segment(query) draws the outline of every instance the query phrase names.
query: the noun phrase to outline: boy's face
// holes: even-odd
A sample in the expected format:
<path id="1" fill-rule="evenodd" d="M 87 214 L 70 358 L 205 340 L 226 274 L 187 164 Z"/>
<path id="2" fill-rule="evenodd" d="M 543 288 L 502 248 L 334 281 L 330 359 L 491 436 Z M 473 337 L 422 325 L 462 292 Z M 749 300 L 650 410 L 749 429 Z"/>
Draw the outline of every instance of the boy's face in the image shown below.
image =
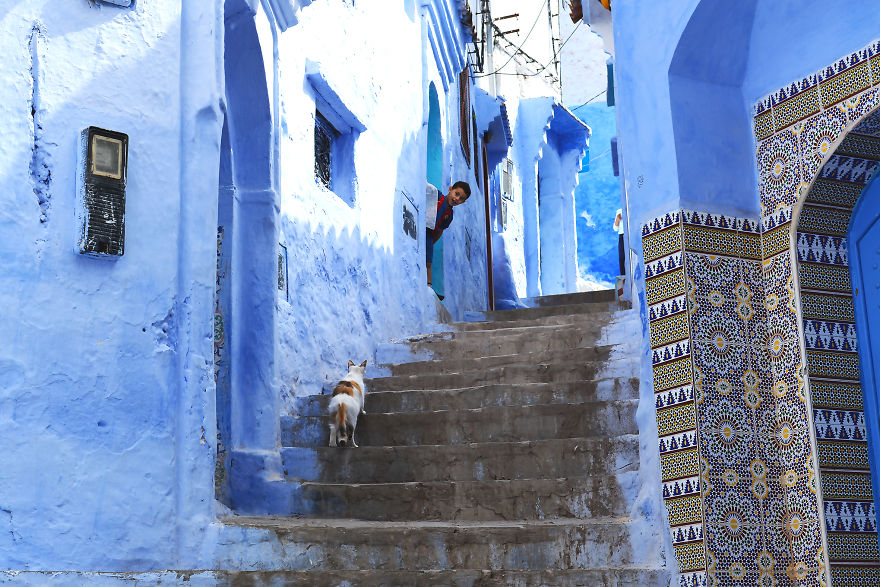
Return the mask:
<path id="1" fill-rule="evenodd" d="M 450 206 L 453 207 L 463 203 L 467 200 L 468 196 L 461 187 L 456 187 L 451 189 L 447 197 L 447 201 Z"/>

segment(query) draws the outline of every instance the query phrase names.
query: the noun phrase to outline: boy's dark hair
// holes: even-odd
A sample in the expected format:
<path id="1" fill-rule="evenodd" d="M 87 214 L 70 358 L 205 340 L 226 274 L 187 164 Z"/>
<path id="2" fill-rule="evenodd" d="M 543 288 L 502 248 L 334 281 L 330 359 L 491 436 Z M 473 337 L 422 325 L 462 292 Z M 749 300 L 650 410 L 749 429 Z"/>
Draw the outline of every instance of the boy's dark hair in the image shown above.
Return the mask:
<path id="1" fill-rule="evenodd" d="M 457 188 L 461 188 L 464 192 L 466 194 L 466 198 L 469 198 L 471 194 L 471 189 L 468 183 L 463 181 L 458 181 L 453 184 L 451 189 Z"/>

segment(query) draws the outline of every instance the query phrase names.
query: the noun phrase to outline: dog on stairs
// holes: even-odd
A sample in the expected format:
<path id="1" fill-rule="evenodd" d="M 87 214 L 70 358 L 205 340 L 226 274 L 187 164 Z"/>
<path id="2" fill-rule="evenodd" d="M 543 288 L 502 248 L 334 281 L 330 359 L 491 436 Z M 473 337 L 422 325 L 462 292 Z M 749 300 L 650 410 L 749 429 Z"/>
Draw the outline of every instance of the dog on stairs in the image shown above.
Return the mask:
<path id="1" fill-rule="evenodd" d="M 348 362 L 348 373 L 334 388 L 328 410 L 330 418 L 330 432 L 329 447 L 348 446 L 357 447 L 354 436 L 358 415 L 365 414 L 364 405 L 365 386 L 364 378 L 367 362 L 366 360 L 358 366 L 351 361 Z"/>

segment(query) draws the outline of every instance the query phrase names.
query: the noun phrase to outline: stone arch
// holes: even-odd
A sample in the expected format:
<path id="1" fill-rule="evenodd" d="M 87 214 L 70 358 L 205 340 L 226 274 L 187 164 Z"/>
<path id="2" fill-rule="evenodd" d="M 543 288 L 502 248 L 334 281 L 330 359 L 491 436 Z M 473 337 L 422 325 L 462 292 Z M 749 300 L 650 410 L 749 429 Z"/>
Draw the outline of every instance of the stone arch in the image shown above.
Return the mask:
<path id="1" fill-rule="evenodd" d="M 792 257 L 797 267 L 793 281 L 801 331 L 805 386 L 812 410 L 812 432 L 815 436 L 819 494 L 825 519 L 827 551 L 832 577 L 869 573 L 876 580 L 880 575 L 880 552 L 877 545 L 877 529 L 867 431 L 877 416 L 866 421 L 860 373 L 860 361 L 849 262 L 847 235 L 853 210 L 880 163 L 880 111 L 875 110 L 861 117 L 852 116 L 845 106 L 830 108 L 806 121 L 799 131 L 806 149 L 801 152 L 804 179 L 809 182 L 793 207 Z M 875 95 L 865 102 L 877 103 Z"/>
<path id="2" fill-rule="evenodd" d="M 767 317 L 764 333 L 770 364 L 774 367 L 774 392 L 797 398 L 812 441 L 808 485 L 817 505 L 807 508 L 820 523 L 824 557 L 834 584 L 880 584 L 880 568 L 863 411 L 861 404 L 849 273 L 846 264 L 846 232 L 850 213 L 880 160 L 880 139 L 875 133 L 880 67 L 880 44 L 875 42 L 769 95 L 756 104 L 754 122 L 762 220 L 762 249 Z"/>
<path id="3" fill-rule="evenodd" d="M 221 180 L 217 216 L 224 222 L 221 261 L 226 261 L 225 292 L 218 297 L 226 304 L 225 329 L 228 378 L 228 404 L 218 404 L 218 422 L 222 434 L 225 426 L 228 437 L 223 443 L 227 456 L 226 484 L 221 493 L 229 506 L 243 513 L 262 513 L 272 509 L 270 490 L 261 481 L 281 466 L 277 450 L 280 443 L 280 401 L 277 388 L 275 360 L 278 227 L 277 197 L 274 189 L 272 109 L 261 37 L 250 2 L 243 0 L 226 0 L 224 8 L 224 44 L 225 112 L 223 146 L 218 172 Z M 229 422 L 219 422 L 224 416 Z"/>

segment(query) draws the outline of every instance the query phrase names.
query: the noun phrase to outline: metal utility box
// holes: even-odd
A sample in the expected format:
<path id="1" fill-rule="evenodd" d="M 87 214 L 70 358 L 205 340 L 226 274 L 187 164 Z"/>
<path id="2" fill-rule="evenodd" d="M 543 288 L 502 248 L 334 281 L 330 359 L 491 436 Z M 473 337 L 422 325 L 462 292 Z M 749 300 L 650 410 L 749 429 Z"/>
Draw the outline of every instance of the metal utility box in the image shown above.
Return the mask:
<path id="1" fill-rule="evenodd" d="M 76 208 L 78 229 L 76 251 L 80 254 L 109 258 L 122 256 L 124 252 L 126 179 L 127 165 L 128 135 L 95 127 L 88 127 L 81 132 L 78 162 L 77 203 Z"/>

